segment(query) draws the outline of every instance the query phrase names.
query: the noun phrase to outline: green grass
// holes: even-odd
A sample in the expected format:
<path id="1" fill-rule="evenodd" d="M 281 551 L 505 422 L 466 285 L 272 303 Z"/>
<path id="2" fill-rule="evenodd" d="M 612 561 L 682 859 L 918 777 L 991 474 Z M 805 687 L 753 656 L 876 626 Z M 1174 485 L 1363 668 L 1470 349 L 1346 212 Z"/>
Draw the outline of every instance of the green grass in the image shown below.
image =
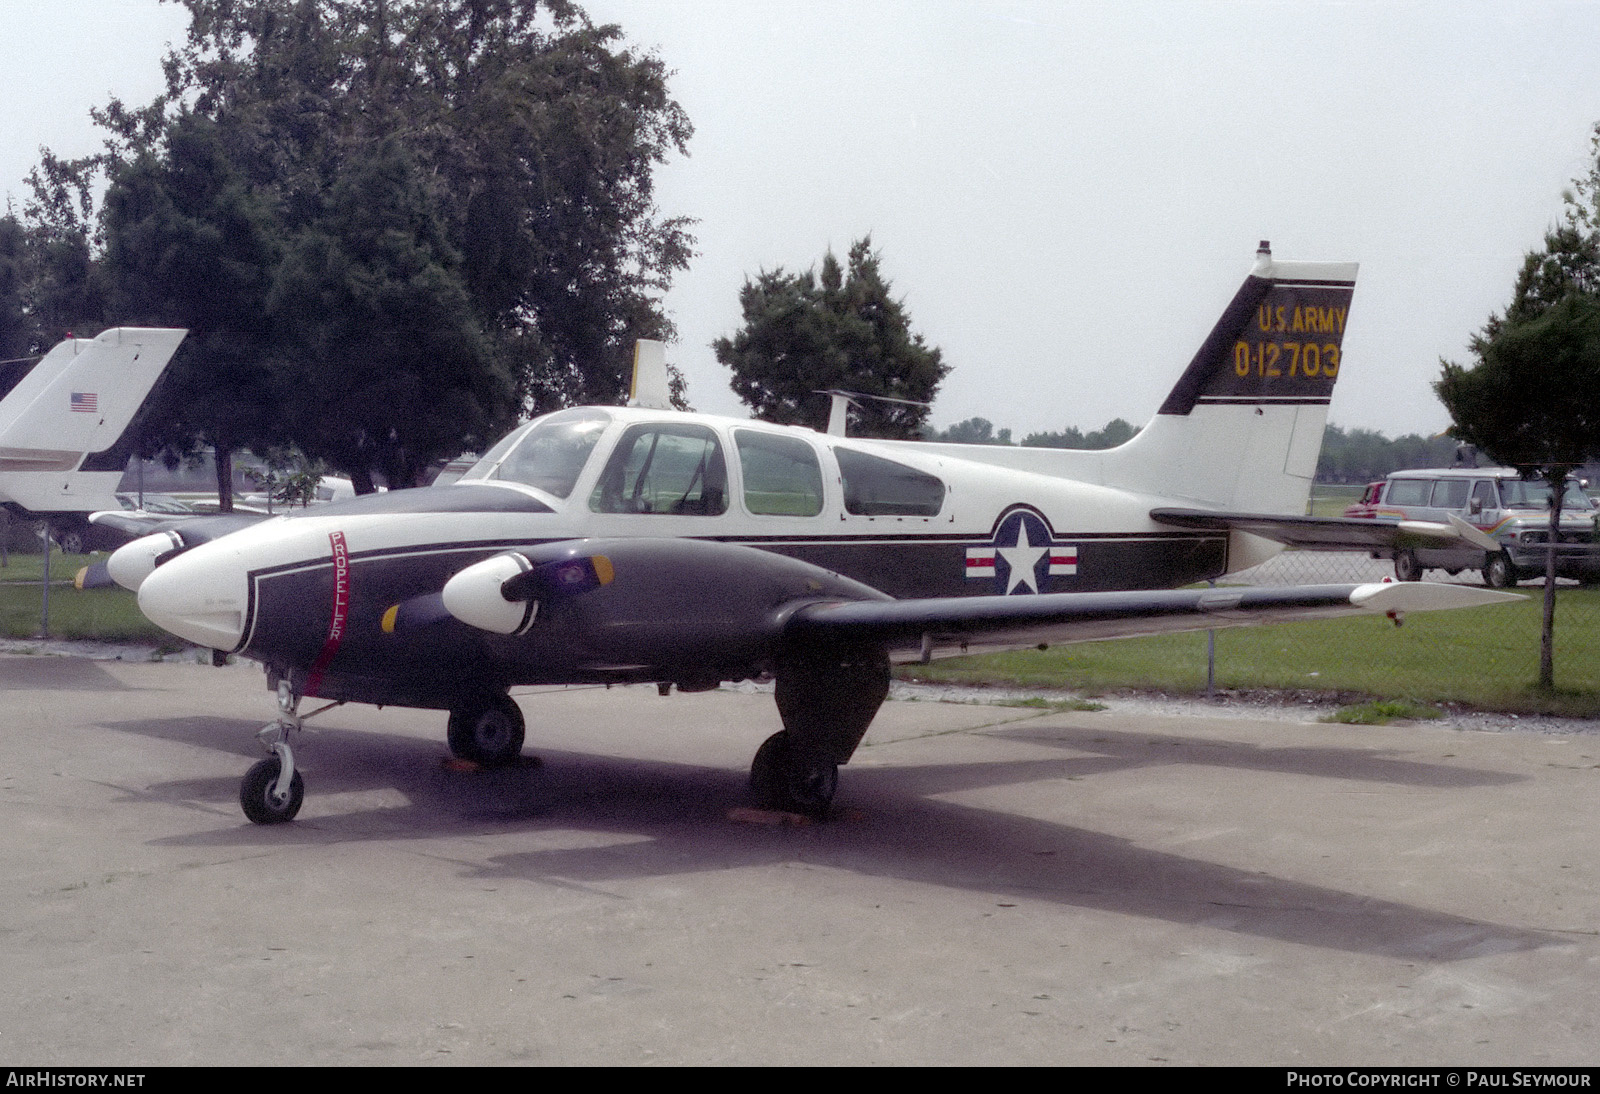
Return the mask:
<path id="1" fill-rule="evenodd" d="M 1451 703 L 1479 709 L 1600 717 L 1600 590 L 1563 588 L 1558 595 L 1554 692 L 1536 689 L 1541 604 L 1537 588 L 1522 602 L 1468 610 L 1412 614 L 1400 628 L 1379 617 L 1354 617 L 1316 622 L 1220 630 L 1216 634 L 1216 683 L 1223 689 L 1327 693 L 1330 698 L 1399 698 L 1421 703 Z M 940 682 L 1071 689 L 1091 695 L 1130 689 L 1186 694 L 1203 693 L 1206 681 L 1206 634 L 1193 633 L 1064 645 L 1049 648 L 956 659 L 902 668 L 902 677 Z"/>
<path id="2" fill-rule="evenodd" d="M 103 560 L 104 556 L 64 556 L 57 554 L 51 556 L 51 572 L 49 636 L 57 638 L 139 642 L 181 649 L 181 644 L 145 618 L 138 610 L 134 593 L 118 588 L 78 591 L 70 583 L 80 566 Z M 0 569 L 0 637 L 29 638 L 40 635 L 42 608 L 42 556 L 12 556 L 8 566 Z"/>
<path id="3" fill-rule="evenodd" d="M 1362 725 L 1385 725 L 1397 720 L 1428 720 L 1442 717 L 1441 711 L 1435 707 L 1422 705 L 1408 700 L 1373 700 L 1363 703 L 1344 707 L 1332 714 L 1319 718 L 1320 722 Z"/>
<path id="4" fill-rule="evenodd" d="M 1319 485 L 1313 487 L 1310 500 L 1310 515 L 1320 517 L 1341 517 L 1345 509 L 1357 502 L 1365 489 L 1364 485 Z"/>
<path id="5" fill-rule="evenodd" d="M 38 582 L 43 574 L 44 557 L 42 553 L 28 554 L 10 553 L 5 566 L 0 567 L 0 585 L 19 582 Z M 75 555 L 66 555 L 53 550 L 50 559 L 50 573 L 52 584 L 64 581 L 70 583 L 79 569 L 85 566 L 106 560 L 107 554 Z"/>

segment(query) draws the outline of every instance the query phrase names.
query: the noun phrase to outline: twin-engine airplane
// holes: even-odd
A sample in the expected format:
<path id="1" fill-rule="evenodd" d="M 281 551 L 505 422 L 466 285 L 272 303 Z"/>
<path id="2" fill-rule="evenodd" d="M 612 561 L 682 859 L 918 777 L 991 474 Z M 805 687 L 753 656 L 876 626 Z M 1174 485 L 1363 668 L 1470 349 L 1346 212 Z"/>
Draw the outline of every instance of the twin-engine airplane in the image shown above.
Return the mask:
<path id="1" fill-rule="evenodd" d="M 280 714 L 260 735 L 273 754 L 249 770 L 240 789 L 244 813 L 259 824 L 290 820 L 302 804 L 303 784 L 290 744 L 302 697 L 448 710 L 448 745 L 458 756 L 488 764 L 512 761 L 523 748 L 524 720 L 507 689 L 530 684 L 651 682 L 688 691 L 770 675 L 784 727 L 756 752 L 751 786 L 762 805 L 820 815 L 830 807 L 838 777 L 888 692 L 891 657 L 921 658 L 985 648 L 1361 612 L 1389 613 L 1491 602 L 1505 595 L 1457 586 L 1407 584 L 1129 591 L 1192 584 L 1258 563 L 1279 549 L 1259 537 L 1275 517 L 1302 513 L 1318 454 L 1356 272 L 1354 264 L 1277 263 L 1263 244 L 1256 266 L 1149 426 L 1121 448 L 1094 452 L 858 440 L 776 425 L 631 406 L 566 409 L 528 422 L 498 443 L 456 484 L 356 498 L 249 526 L 192 520 L 121 547 L 108 566 L 154 622 L 187 640 L 264 663 Z M 652 386 L 637 361 L 635 391 Z"/>

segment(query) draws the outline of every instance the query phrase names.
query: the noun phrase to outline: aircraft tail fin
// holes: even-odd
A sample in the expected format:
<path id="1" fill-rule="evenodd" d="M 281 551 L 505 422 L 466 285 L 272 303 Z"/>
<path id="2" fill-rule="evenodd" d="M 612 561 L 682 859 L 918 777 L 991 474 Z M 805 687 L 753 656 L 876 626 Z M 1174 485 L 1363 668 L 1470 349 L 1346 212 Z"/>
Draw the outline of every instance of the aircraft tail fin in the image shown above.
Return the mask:
<path id="1" fill-rule="evenodd" d="M 167 328 L 113 328 L 92 339 L 68 339 L 56 345 L 0 402 L 0 469 L 36 471 L 69 471 L 76 468 L 85 454 L 104 451 L 116 443 L 173 355 L 187 331 Z"/>
<path id="2" fill-rule="evenodd" d="M 635 343 L 634 366 L 627 405 L 655 409 L 671 409 L 670 378 L 665 359 L 665 343 L 659 340 L 639 339 Z"/>
<path id="3" fill-rule="evenodd" d="M 1275 262 L 1264 240 L 1253 269 L 1151 422 L 1127 444 L 1105 453 L 1104 481 L 1109 485 L 1221 509 L 1266 513 L 1302 513 L 1320 453 L 1329 402 L 1342 365 L 1342 343 L 1358 267 L 1354 263 Z"/>

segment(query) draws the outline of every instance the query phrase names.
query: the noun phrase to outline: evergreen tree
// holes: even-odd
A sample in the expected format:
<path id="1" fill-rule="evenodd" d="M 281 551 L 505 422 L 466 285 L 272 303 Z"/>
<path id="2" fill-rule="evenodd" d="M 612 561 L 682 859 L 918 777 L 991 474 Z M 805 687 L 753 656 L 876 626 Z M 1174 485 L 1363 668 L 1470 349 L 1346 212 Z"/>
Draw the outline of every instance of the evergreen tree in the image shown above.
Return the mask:
<path id="1" fill-rule="evenodd" d="M 1551 502 L 1540 663 L 1540 686 L 1553 685 L 1553 634 L 1556 588 L 1555 551 L 1566 479 L 1574 469 L 1600 453 L 1600 127 L 1591 136 L 1591 167 L 1566 195 L 1564 223 L 1546 234 L 1544 247 L 1527 254 L 1504 315 L 1492 315 L 1470 347 L 1477 363 L 1466 367 L 1442 360 L 1442 375 L 1434 387 L 1453 417 L 1452 434 L 1530 478 L 1542 478 L 1550 485 Z"/>
<path id="2" fill-rule="evenodd" d="M 746 281 L 739 295 L 745 326 L 731 338 L 721 337 L 711 344 L 720 363 L 732 370 L 732 390 L 763 420 L 825 428 L 831 401 L 817 392 L 839 390 L 902 401 L 863 400 L 851 408 L 854 434 L 907 439 L 919 437 L 940 383 L 949 370 L 941 361 L 941 353 L 910 330 L 910 316 L 902 301 L 894 299 L 868 235 L 850 247 L 846 272 L 830 250 L 822 261 L 820 273 L 786 274 L 781 268 Z"/>

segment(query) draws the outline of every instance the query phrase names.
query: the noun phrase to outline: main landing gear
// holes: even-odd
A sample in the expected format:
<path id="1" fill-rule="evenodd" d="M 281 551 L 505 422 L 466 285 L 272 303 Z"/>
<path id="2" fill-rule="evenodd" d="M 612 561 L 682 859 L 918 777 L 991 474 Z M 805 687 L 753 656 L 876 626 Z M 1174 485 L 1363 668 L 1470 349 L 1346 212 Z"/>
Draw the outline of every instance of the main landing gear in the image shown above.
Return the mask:
<path id="1" fill-rule="evenodd" d="M 792 651 L 778 664 L 775 697 L 785 729 L 769 738 L 758 750 L 751 767 L 751 794 L 759 807 L 821 818 L 828 814 L 838 783 L 838 767 L 850 759 L 889 690 L 889 664 L 886 651 L 874 648 Z"/>
<path id="2" fill-rule="evenodd" d="M 447 739 L 450 750 L 456 757 L 486 766 L 508 765 L 520 755 L 525 740 L 525 723 L 519 706 L 507 694 L 496 694 L 451 711 L 448 722 Z"/>

